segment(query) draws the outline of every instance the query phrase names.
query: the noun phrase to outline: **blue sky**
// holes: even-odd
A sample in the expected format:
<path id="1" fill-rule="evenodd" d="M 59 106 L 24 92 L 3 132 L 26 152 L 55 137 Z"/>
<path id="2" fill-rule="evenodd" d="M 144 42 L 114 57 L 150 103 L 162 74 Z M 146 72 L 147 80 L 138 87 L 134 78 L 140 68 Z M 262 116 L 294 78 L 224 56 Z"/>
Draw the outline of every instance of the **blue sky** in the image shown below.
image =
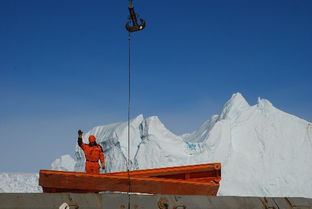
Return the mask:
<path id="1" fill-rule="evenodd" d="M 250 104 L 255 104 L 258 96 L 268 99 L 278 108 L 312 122 L 312 90 L 311 86 L 312 70 L 312 2 L 308 0 L 244 1 L 222 0 L 218 1 L 202 0 L 186 1 L 166 0 L 150 1 L 134 0 L 135 9 L 147 22 L 147 29 L 132 35 L 132 118 L 141 113 L 145 116 L 157 115 L 170 130 L 177 134 L 193 131 L 214 114 L 218 114 L 227 100 L 236 92 L 241 92 Z M 128 14 L 127 1 L 115 1 L 0 0 L 0 172 L 36 172 L 42 168 L 49 169 L 51 162 L 59 156 L 67 153 L 73 155 L 77 128 L 88 130 L 95 126 L 127 120 L 127 93 L 128 47 L 127 33 L 124 27 Z"/>

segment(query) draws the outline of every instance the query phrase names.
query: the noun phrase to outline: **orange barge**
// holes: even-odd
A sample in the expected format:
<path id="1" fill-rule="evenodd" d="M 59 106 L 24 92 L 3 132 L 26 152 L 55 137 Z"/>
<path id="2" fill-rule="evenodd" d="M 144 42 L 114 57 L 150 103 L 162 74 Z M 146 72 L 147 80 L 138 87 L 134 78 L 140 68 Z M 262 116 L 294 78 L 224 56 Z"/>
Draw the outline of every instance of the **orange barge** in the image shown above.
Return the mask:
<path id="1" fill-rule="evenodd" d="M 139 193 L 162 194 L 189 195 L 216 195 L 219 187 L 219 183 L 221 179 L 221 163 L 214 163 L 212 164 L 207 164 L 173 167 L 132 171 L 128 172 L 120 172 L 100 174 L 90 174 L 79 172 L 70 172 L 46 170 L 40 170 L 39 185 L 43 187 L 43 192 L 49 193 L 58 192 L 66 192 L 89 193 L 110 191 L 111 192 L 128 192 L 130 187 L 130 192 Z"/>

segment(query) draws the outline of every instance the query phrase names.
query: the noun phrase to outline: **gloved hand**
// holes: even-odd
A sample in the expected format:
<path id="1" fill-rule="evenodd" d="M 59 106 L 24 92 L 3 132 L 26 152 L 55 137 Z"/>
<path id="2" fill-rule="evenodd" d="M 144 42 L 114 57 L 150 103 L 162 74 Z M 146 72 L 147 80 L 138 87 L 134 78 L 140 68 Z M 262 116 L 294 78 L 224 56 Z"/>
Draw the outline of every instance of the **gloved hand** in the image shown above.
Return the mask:
<path id="1" fill-rule="evenodd" d="M 101 166 L 103 170 L 105 169 L 105 165 L 103 163 L 102 166 Z"/>
<path id="2" fill-rule="evenodd" d="M 83 133 L 79 128 L 78 133 L 79 138 L 82 138 L 82 135 Z"/>

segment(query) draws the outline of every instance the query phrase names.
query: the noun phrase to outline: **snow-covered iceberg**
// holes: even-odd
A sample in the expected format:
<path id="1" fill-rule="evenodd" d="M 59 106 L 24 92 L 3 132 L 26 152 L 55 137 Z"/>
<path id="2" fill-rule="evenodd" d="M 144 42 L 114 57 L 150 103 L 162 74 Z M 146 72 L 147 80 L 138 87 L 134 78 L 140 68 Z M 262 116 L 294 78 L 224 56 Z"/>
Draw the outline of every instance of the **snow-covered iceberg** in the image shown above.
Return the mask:
<path id="1" fill-rule="evenodd" d="M 219 195 L 269 196 L 312 196 L 312 124 L 304 120 L 277 109 L 267 100 L 259 98 L 257 104 L 251 106 L 240 93 L 236 93 L 227 101 L 219 115 L 214 115 L 199 128 L 192 133 L 178 136 L 169 131 L 156 116 L 145 118 L 141 115 L 131 120 L 130 125 L 131 129 L 130 152 L 131 169 L 142 169 L 160 167 L 218 162 L 222 162 L 222 178 Z M 89 135 L 95 135 L 99 144 L 105 149 L 107 172 L 126 170 L 128 150 L 127 137 L 127 122 L 122 122 L 109 125 L 96 127 L 86 133 L 83 139 L 86 143 Z M 75 169 L 80 171 L 84 169 L 84 155 L 80 148 L 76 146 L 76 155 L 77 159 Z"/>
<path id="2" fill-rule="evenodd" d="M 192 133 L 185 134 L 178 136 L 167 129 L 157 116 L 145 118 L 141 114 L 130 121 L 130 152 L 131 170 L 182 165 L 222 162 L 222 179 L 218 195 L 263 196 L 289 196 L 312 197 L 312 123 L 284 112 L 276 108 L 267 100 L 259 98 L 257 104 L 251 106 L 240 93 L 235 93 L 225 104 L 220 114 L 213 116 Z M 95 135 L 99 144 L 104 148 L 106 163 L 106 172 L 123 171 L 127 170 L 128 142 L 128 136 L 127 121 L 108 125 L 94 127 L 84 135 L 83 140 L 86 144 L 89 135 Z M 62 157 L 53 162 L 52 168 L 62 170 L 73 170 L 80 171 L 84 170 L 84 155 L 81 149 L 76 145 L 75 150 L 75 161 L 69 157 Z"/>

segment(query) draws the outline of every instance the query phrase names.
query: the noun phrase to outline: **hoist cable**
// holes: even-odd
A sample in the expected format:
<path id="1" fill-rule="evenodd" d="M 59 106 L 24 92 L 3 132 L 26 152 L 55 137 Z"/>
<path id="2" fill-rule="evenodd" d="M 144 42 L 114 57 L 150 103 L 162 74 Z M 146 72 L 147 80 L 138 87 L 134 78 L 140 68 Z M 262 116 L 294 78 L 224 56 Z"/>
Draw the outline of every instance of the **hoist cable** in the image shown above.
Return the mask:
<path id="1" fill-rule="evenodd" d="M 128 209 L 130 209 L 131 203 L 131 195 L 130 197 L 131 189 L 130 168 L 131 168 L 130 151 L 130 137 L 131 139 L 130 130 L 131 126 L 130 128 L 131 104 L 131 32 L 139 31 L 144 29 L 146 25 L 145 21 L 142 19 L 140 19 L 141 23 L 142 24 L 138 24 L 137 17 L 138 15 L 135 13 L 133 5 L 133 0 L 129 0 L 129 4 L 128 8 L 130 14 L 128 19 L 129 19 L 128 23 L 126 24 L 126 28 L 128 32 L 128 156 L 127 163 L 128 183 L 128 187 L 129 185 L 128 192 Z M 132 26 L 129 25 L 130 21 L 132 24 Z"/>
<path id="2" fill-rule="evenodd" d="M 128 192 L 128 209 L 130 209 L 131 199 L 130 194 L 131 190 L 130 171 L 130 122 L 131 98 L 131 36 L 129 31 L 128 34 L 128 159 L 127 164 L 128 182 L 128 187 L 129 185 Z"/>

